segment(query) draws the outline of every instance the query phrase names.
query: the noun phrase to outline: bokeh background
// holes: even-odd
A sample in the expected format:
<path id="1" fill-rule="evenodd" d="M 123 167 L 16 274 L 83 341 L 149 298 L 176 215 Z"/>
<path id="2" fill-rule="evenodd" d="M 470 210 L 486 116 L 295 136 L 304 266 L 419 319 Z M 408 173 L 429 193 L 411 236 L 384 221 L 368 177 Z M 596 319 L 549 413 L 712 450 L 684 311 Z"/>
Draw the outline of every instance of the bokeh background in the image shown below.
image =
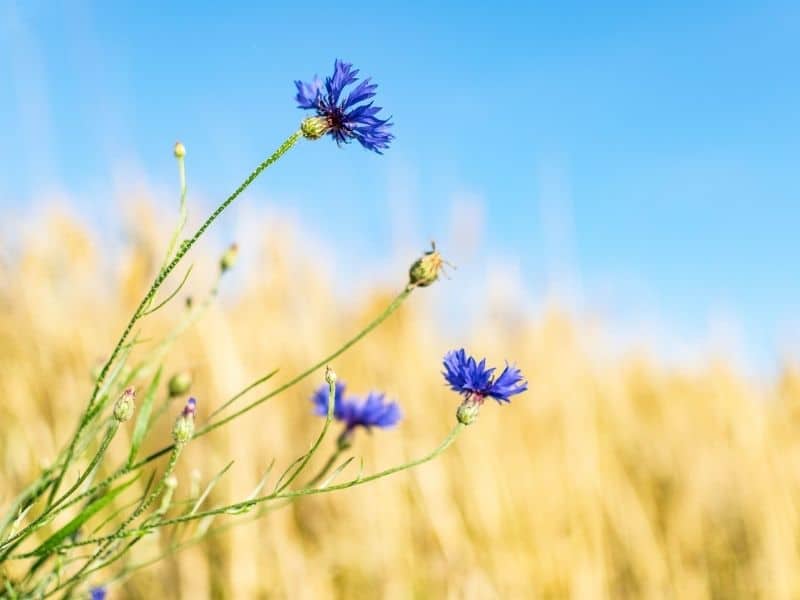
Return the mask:
<path id="1" fill-rule="evenodd" d="M 178 205 L 172 142 L 186 144 L 191 224 L 196 224 L 299 123 L 292 80 L 327 74 L 337 56 L 353 62 L 379 83 L 379 101 L 394 118 L 397 140 L 384 157 L 323 141 L 300 144 L 241 197 L 192 256 L 196 268 L 185 293 L 203 297 L 225 245 L 239 241 L 241 258 L 203 322 L 190 330 L 169 358 L 168 371 L 191 368 L 203 410 L 210 410 L 248 382 L 278 366 L 282 380 L 324 355 L 379 311 L 405 283 L 405 270 L 433 238 L 457 268 L 450 278 L 419 292 L 379 330 L 333 366 L 356 392 L 381 388 L 402 403 L 406 417 L 398 429 L 359 438 L 354 449 L 372 470 L 424 454 L 448 432 L 457 402 L 439 376 L 441 355 L 462 345 L 498 364 L 511 359 L 528 375 L 530 391 L 505 408 L 487 405 L 479 421 L 439 460 L 386 481 L 285 507 L 113 586 L 112 597 L 238 598 L 795 597 L 800 593 L 798 540 L 800 381 L 800 281 L 798 270 L 800 107 L 800 8 L 794 2 L 586 3 L 284 4 L 29 2 L 0 1 L 0 240 L 0 502 L 5 503 L 67 439 L 91 385 L 90 372 L 110 349 L 157 267 Z M 235 459 L 212 500 L 237 500 L 251 490 L 273 457 L 285 463 L 306 447 L 319 424 L 310 414 L 311 380 L 192 447 L 179 477 L 183 494 Z M 153 336 L 170 328 L 184 310 L 177 303 L 145 326 Z M 143 559 L 165 541 L 155 539 L 138 548 Z M 111 451 L 124 456 L 124 438 Z"/>

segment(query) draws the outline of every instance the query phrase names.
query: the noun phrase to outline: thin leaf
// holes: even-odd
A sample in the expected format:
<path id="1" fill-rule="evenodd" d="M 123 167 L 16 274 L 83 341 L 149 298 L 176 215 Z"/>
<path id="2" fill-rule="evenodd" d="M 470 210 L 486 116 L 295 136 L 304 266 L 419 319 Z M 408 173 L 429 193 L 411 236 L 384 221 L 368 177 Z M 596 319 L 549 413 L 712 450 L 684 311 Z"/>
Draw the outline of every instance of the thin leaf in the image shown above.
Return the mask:
<path id="1" fill-rule="evenodd" d="M 188 269 L 178 287 L 164 300 L 156 306 L 142 313 L 141 317 L 143 317 L 154 313 L 164 306 L 178 294 L 185 284 L 193 268 L 192 264 Z"/>
<path id="2" fill-rule="evenodd" d="M 264 475 L 253 491 L 251 493 L 245 500 L 251 500 L 257 497 L 261 492 L 265 486 L 268 480 L 270 474 L 275 463 L 275 459 L 273 458 Z"/>
<path id="3" fill-rule="evenodd" d="M 46 554 L 59 546 L 63 541 L 71 536 L 87 521 L 98 512 L 104 508 L 109 504 L 126 489 L 135 482 L 138 477 L 134 477 L 129 481 L 111 490 L 103 496 L 91 503 L 69 522 L 51 536 L 37 548 L 34 552 L 38 554 Z"/>
<path id="4" fill-rule="evenodd" d="M 273 459 L 267 469 L 267 470 L 261 480 L 248 497 L 245 498 L 244 502 L 248 502 L 257 498 L 265 486 L 267 482 L 272 469 L 275 463 L 275 459 Z M 234 509 L 229 509 L 225 511 L 225 514 L 235 515 L 248 512 L 252 509 L 253 505 L 247 505 L 242 507 Z"/>
<path id="5" fill-rule="evenodd" d="M 275 369 L 264 376 L 253 382 L 236 394 L 222 405 L 211 413 L 207 418 L 208 421 L 228 407 L 251 390 L 272 378 L 275 375 L 279 372 L 279 369 Z"/>
<path id="6" fill-rule="evenodd" d="M 13 522 L 11 527 L 10 532 L 8 537 L 11 537 L 16 534 L 18 528 L 21 522 L 33 506 L 33 504 L 29 504 L 27 507 L 20 511 L 19 515 L 17 517 Z"/>
<path id="7" fill-rule="evenodd" d="M 149 428 L 150 421 L 150 417 L 155 396 L 160 382 L 162 371 L 162 367 L 160 366 L 152 380 L 146 392 L 145 397 L 137 418 L 131 443 L 131 448 L 128 460 L 128 466 L 132 465 L 139 449 Z"/>
<path id="8" fill-rule="evenodd" d="M 308 453 L 302 455 L 293 461 L 285 470 L 278 479 L 275 486 L 273 491 L 277 491 L 281 489 L 281 485 L 284 481 L 288 477 L 291 470 L 298 466 L 302 464 L 306 457 Z"/>
<path id="9" fill-rule="evenodd" d="M 336 478 L 356 457 L 350 457 L 343 463 L 330 475 L 319 485 L 318 489 L 324 489 L 330 485 Z"/>
<path id="10" fill-rule="evenodd" d="M 214 488 L 221 478 L 230 468 L 233 464 L 234 461 L 231 461 L 212 479 L 194 504 L 192 508 L 187 514 L 192 516 L 196 513 L 200 506 L 210 493 L 213 488 Z"/>

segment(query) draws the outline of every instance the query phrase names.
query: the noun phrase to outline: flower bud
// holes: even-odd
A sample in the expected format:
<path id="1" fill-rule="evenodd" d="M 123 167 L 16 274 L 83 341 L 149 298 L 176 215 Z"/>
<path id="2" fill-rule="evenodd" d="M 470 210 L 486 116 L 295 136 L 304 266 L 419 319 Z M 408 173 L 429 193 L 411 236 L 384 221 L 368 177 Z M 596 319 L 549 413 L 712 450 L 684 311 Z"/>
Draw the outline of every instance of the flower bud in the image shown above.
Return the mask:
<path id="1" fill-rule="evenodd" d="M 325 373 L 325 381 L 330 385 L 335 385 L 337 378 L 336 372 L 328 366 Z"/>
<path id="2" fill-rule="evenodd" d="M 314 140 L 318 139 L 327 133 L 331 129 L 330 124 L 327 118 L 320 116 L 315 116 L 304 119 L 301 124 L 301 133 L 308 139 Z"/>
<path id="3" fill-rule="evenodd" d="M 174 144 L 174 156 L 179 159 L 184 158 L 186 153 L 185 146 L 179 141 Z"/>
<path id="4" fill-rule="evenodd" d="M 169 397 L 177 397 L 186 393 L 190 388 L 192 384 L 192 375 L 187 371 L 183 371 L 173 375 L 168 382 Z"/>
<path id="5" fill-rule="evenodd" d="M 436 249 L 435 243 L 432 243 L 432 249 L 426 252 L 423 256 L 413 263 L 409 271 L 409 285 L 417 287 L 425 287 L 430 285 L 438 279 L 439 274 L 446 262 L 441 255 Z"/>
<path id="6" fill-rule="evenodd" d="M 336 442 L 337 446 L 337 450 L 341 451 L 345 451 L 352 447 L 352 443 L 353 433 L 353 429 L 349 428 L 345 428 L 337 438 Z"/>
<path id="7" fill-rule="evenodd" d="M 470 394 L 457 409 L 456 415 L 458 422 L 465 425 L 470 425 L 477 419 L 481 405 L 483 404 L 483 399 Z"/>
<path id="8" fill-rule="evenodd" d="M 234 267 L 238 257 L 238 253 L 239 249 L 237 243 L 232 243 L 222 256 L 220 260 L 220 268 L 223 273 L 229 270 Z"/>
<path id="9" fill-rule="evenodd" d="M 127 388 L 117 400 L 114 406 L 113 413 L 114 418 L 119 422 L 123 422 L 128 420 L 132 417 L 135 407 L 135 392 L 134 388 Z"/>
<path id="10" fill-rule="evenodd" d="M 177 419 L 172 430 L 173 439 L 176 444 L 185 444 L 193 437 L 194 431 L 194 421 L 196 410 L 196 399 L 191 397 L 188 401 L 181 414 Z"/>

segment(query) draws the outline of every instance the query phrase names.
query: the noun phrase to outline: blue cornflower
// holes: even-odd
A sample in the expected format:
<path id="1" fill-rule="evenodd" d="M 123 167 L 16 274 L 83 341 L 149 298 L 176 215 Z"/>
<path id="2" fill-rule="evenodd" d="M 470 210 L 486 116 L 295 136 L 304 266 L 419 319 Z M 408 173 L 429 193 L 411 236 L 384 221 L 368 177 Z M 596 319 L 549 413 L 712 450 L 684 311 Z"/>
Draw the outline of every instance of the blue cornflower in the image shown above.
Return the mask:
<path id="1" fill-rule="evenodd" d="M 477 362 L 472 356 L 467 356 L 464 349 L 448 352 L 444 358 L 444 377 L 453 390 L 480 403 L 488 396 L 493 398 L 500 402 L 510 402 L 510 397 L 527 390 L 527 382 L 519 369 L 507 364 L 502 373 L 497 377 L 493 377 L 495 368 L 486 368 L 486 359 Z"/>
<path id="2" fill-rule="evenodd" d="M 343 96 L 344 88 L 357 82 L 359 70 L 353 68 L 352 64 L 336 59 L 334 66 L 334 73 L 323 82 L 316 75 L 311 82 L 295 81 L 297 92 L 296 98 L 299 108 L 307 110 L 315 110 L 317 115 L 303 122 L 302 130 L 306 137 L 316 139 L 327 133 L 334 137 L 338 144 L 347 143 L 354 139 L 364 147 L 380 154 L 387 148 L 394 137 L 388 129 L 393 125 L 389 119 L 381 119 L 376 116 L 382 109 L 370 101 L 376 94 L 377 84 L 372 83 L 370 78 L 365 79 L 347 94 Z"/>
<path id="3" fill-rule="evenodd" d="M 106 589 L 103 587 L 97 586 L 90 589 L 90 600 L 105 600 L 106 596 Z"/>
<path id="4" fill-rule="evenodd" d="M 349 432 L 359 426 L 364 427 L 368 430 L 372 427 L 389 428 L 398 423 L 402 416 L 399 406 L 394 402 L 385 402 L 385 394 L 370 392 L 362 403 L 355 397 L 345 398 L 346 385 L 342 382 L 335 382 L 333 417 L 345 424 L 345 432 Z M 315 414 L 322 416 L 327 415 L 329 389 L 327 385 L 323 385 L 314 392 L 312 400 L 315 406 Z"/>

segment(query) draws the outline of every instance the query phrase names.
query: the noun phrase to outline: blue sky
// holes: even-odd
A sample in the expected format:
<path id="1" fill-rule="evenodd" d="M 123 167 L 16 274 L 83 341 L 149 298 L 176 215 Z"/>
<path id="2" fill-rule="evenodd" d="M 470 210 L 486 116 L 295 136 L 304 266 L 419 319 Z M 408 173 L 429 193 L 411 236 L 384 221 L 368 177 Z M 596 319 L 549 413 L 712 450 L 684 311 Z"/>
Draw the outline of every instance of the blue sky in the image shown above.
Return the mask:
<path id="1" fill-rule="evenodd" d="M 360 256 L 391 257 L 400 229 L 415 244 L 442 238 L 461 210 L 484 215 L 475 252 L 459 256 L 459 275 L 472 286 L 491 279 L 494 264 L 511 264 L 525 296 L 534 304 L 559 285 L 580 308 L 600 313 L 622 328 L 650 322 L 663 333 L 689 339 L 706 335 L 720 319 L 738 331 L 747 354 L 761 360 L 800 348 L 800 281 L 798 237 L 800 215 L 800 5 L 796 2 L 557 2 L 305 3 L 103 2 L 0 2 L 0 206 L 37 211 L 36 200 L 57 189 L 75 199 L 83 213 L 104 224 L 116 208 L 108 200 L 120 170 L 142 174 L 157 186 L 174 186 L 174 165 L 168 152 L 176 138 L 187 144 L 193 201 L 210 207 L 295 128 L 302 115 L 292 102 L 294 79 L 328 74 L 335 56 L 352 61 L 380 84 L 380 102 L 394 117 L 397 140 L 384 157 L 319 141 L 295 149 L 241 200 L 283 203 L 335 241 L 341 260 L 356 267 Z"/>

